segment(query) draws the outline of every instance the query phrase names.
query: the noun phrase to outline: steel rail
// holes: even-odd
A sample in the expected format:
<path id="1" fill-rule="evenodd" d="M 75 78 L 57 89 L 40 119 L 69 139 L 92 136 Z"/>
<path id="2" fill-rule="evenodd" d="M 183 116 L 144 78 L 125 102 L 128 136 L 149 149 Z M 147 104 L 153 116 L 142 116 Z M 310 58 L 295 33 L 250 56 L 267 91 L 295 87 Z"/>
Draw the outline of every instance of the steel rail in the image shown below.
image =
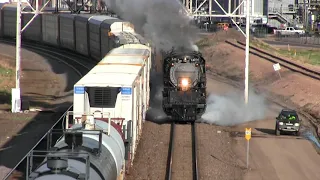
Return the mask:
<path id="1" fill-rule="evenodd" d="M 172 121 L 170 135 L 169 146 L 167 160 L 166 176 L 165 179 L 167 180 L 171 180 L 172 168 L 172 157 L 174 148 L 174 144 L 175 128 L 175 123 L 173 122 Z"/>
<path id="2" fill-rule="evenodd" d="M 83 68 L 87 70 L 91 69 L 87 66 L 90 64 L 84 64 L 80 62 L 79 61 L 79 57 L 74 53 L 69 53 L 69 56 L 66 56 L 67 52 L 58 52 L 50 50 L 44 48 L 51 48 L 49 47 L 41 47 L 41 45 L 37 45 L 30 43 L 24 43 L 23 42 L 22 47 L 28 47 L 25 49 L 30 49 L 36 51 L 34 52 L 39 53 L 45 55 L 45 56 L 58 61 L 61 62 L 75 71 L 80 77 L 84 77 L 84 74 L 78 70 L 79 69 L 67 62 L 67 60 L 70 60 Z M 46 137 L 47 137 L 49 132 L 59 123 L 63 120 L 66 115 L 66 114 L 73 106 L 72 104 L 64 113 L 53 125 L 40 139 L 24 156 L 10 171 L 4 178 L 6 180 L 13 172 L 25 159 L 44 139 Z M 15 42 L 8 40 L 0 39 L 0 43 L 15 44 Z M 55 47 L 51 47 L 52 50 Z M 60 50 L 56 48 L 58 51 Z"/>
<path id="3" fill-rule="evenodd" d="M 285 59 L 280 57 L 278 57 L 267 52 L 261 50 L 257 48 L 250 46 L 250 54 L 256 55 L 257 56 L 261 58 L 269 61 L 273 63 L 278 63 L 282 66 L 294 72 L 296 72 L 311 78 L 314 79 L 320 80 L 320 72 L 318 72 L 303 66 L 291 61 Z M 228 41 L 224 41 L 232 46 L 240 49 L 244 49 L 244 43 L 237 41 L 237 43 L 235 43 Z"/>
<path id="4" fill-rule="evenodd" d="M 84 64 L 83 62 L 86 62 L 87 58 L 85 58 L 81 55 L 68 51 L 59 49 L 57 47 L 53 47 L 40 44 L 35 45 L 35 44 L 27 42 L 23 42 L 22 45 L 23 48 L 37 51 L 41 53 L 45 53 L 45 55 L 50 57 L 54 57 L 54 59 L 56 59 L 58 58 L 51 55 L 56 55 L 62 57 L 67 60 L 69 60 L 88 70 L 92 69 L 87 67 L 93 64 L 89 62 Z M 15 42 L 13 40 L 5 39 L 0 39 L 0 42 L 3 43 L 14 45 L 15 45 Z M 72 65 L 68 64 L 65 60 L 60 60 L 59 58 L 58 60 L 70 67 L 74 65 Z M 83 61 L 79 63 L 79 59 L 83 59 Z M 79 75 L 83 76 L 83 74 L 79 72 Z M 58 51 L 51 50 L 49 49 L 54 49 Z"/>
<path id="5" fill-rule="evenodd" d="M 193 123 L 191 124 L 191 128 L 192 144 L 192 157 L 193 173 L 193 180 L 198 180 L 198 170 L 197 153 L 197 147 L 196 130 L 195 123 Z"/>

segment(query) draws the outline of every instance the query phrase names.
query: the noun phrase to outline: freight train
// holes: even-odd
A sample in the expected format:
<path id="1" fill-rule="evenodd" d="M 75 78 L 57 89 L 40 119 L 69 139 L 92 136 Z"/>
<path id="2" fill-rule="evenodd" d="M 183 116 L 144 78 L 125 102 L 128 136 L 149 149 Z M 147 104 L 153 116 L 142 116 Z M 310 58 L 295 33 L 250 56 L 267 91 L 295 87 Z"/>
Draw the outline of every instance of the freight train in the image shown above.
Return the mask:
<path id="1" fill-rule="evenodd" d="M 97 62 L 101 60 L 111 49 L 118 47 L 124 44 L 139 43 L 147 43 L 137 34 L 135 34 L 134 26 L 130 23 L 114 17 L 104 15 L 83 13 L 79 14 L 72 14 L 66 10 L 58 14 L 54 14 L 54 8 L 44 8 L 45 14 L 39 14 L 28 26 L 22 33 L 22 41 L 31 41 L 36 43 L 48 45 L 77 52 L 82 55 L 89 57 Z M 16 35 L 16 4 L 0 4 L 0 36 L 4 38 L 14 38 Z M 26 25 L 33 16 L 33 14 L 22 14 L 22 27 Z M 32 10 L 27 4 L 22 4 L 22 9 L 25 13 Z"/>
<path id="2" fill-rule="evenodd" d="M 52 146 L 48 146 L 48 150 L 44 156 L 44 161 L 37 166 L 32 167 L 30 162 L 27 169 L 27 179 L 41 180 L 62 179 L 60 180 L 74 179 L 107 180 L 124 179 L 126 173 L 133 163 L 137 147 L 141 134 L 146 112 L 149 106 L 149 95 L 150 89 L 149 85 L 151 68 L 154 54 L 152 49 L 144 38 L 135 32 L 133 25 L 118 18 L 96 14 L 75 14 L 67 13 L 55 14 L 51 13 L 48 7 L 47 13 L 38 15 L 22 34 L 22 40 L 53 46 L 59 48 L 71 50 L 88 57 L 88 61 L 93 59 L 98 64 L 74 85 L 74 95 L 73 110 L 66 113 L 62 137 Z M 16 4 L 0 4 L 0 37 L 15 39 L 16 32 Z M 22 14 L 22 25 L 26 25 L 31 18 L 32 14 Z M 30 11 L 25 4 L 21 6 L 24 11 Z"/>
<path id="3" fill-rule="evenodd" d="M 40 166 L 31 172 L 30 179 L 35 180 L 49 180 L 57 179 L 64 180 L 84 178 L 91 180 L 116 180 L 124 179 L 126 171 L 132 166 L 137 146 L 141 136 L 145 113 L 148 109 L 149 103 L 149 79 L 151 60 L 149 47 L 141 44 L 127 44 L 112 50 L 90 71 L 74 85 L 74 92 L 73 111 L 68 111 L 65 123 L 66 130 L 63 136 L 54 146 Z"/>
<path id="4" fill-rule="evenodd" d="M 171 120 L 180 123 L 185 123 L 194 122 L 199 119 L 204 112 L 206 108 L 206 71 L 205 60 L 200 52 L 187 50 L 177 49 L 173 49 L 172 51 L 168 52 L 164 59 L 163 66 L 163 82 L 164 86 L 163 93 L 163 109 L 165 113 L 169 116 Z"/>

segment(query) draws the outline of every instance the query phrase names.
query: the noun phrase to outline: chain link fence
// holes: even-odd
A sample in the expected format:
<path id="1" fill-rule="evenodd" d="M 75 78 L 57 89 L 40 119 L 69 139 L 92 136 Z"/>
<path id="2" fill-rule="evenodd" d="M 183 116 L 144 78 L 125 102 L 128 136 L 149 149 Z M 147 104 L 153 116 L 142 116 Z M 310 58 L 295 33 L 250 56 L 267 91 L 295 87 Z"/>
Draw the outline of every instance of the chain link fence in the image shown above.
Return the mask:
<path id="1" fill-rule="evenodd" d="M 315 34 L 309 35 L 311 34 L 307 34 L 303 35 L 296 35 L 290 36 L 276 35 L 275 39 L 276 41 L 287 42 L 291 43 L 302 44 L 307 45 L 305 44 L 316 45 L 320 45 L 320 36 L 319 34 Z"/>
<path id="2" fill-rule="evenodd" d="M 255 28 L 250 28 L 250 36 L 253 36 L 257 38 L 264 38 L 268 36 L 268 28 L 264 27 L 253 27 Z M 246 33 L 246 28 L 244 27 L 240 27 L 243 32 Z M 233 27 L 236 28 L 237 30 L 237 27 Z"/>
<path id="3" fill-rule="evenodd" d="M 268 28 L 264 27 L 255 27 L 255 29 L 251 31 L 251 33 L 254 37 L 259 38 L 263 38 L 267 37 L 268 33 Z"/>

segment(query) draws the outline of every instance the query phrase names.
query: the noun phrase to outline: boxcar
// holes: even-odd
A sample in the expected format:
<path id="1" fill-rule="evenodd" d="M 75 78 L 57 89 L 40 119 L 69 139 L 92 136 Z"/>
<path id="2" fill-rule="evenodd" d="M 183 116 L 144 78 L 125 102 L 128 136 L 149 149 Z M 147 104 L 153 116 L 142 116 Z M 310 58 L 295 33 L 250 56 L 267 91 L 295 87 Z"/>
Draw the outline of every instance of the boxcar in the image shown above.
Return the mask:
<path id="1" fill-rule="evenodd" d="M 0 37 L 4 36 L 3 35 L 3 31 L 2 27 L 3 29 L 3 23 L 2 25 L 3 21 L 3 17 L 4 19 L 2 12 L 3 14 L 2 9 L 7 3 L 0 3 Z"/>
<path id="2" fill-rule="evenodd" d="M 8 37 L 12 37 L 12 38 L 16 36 L 16 26 L 17 18 L 16 13 L 17 15 L 16 5 L 14 4 L 7 4 L 2 8 L 3 22 L 3 36 Z M 23 4 L 22 3 L 21 10 L 24 10 L 26 6 L 27 5 Z"/>
<path id="3" fill-rule="evenodd" d="M 141 49 L 128 49 L 118 48 L 111 51 L 87 74 L 74 85 L 74 98 L 73 105 L 74 103 L 73 111 L 75 115 L 74 117 L 81 117 L 81 114 L 87 113 L 88 114 L 101 113 L 107 116 L 109 115 L 111 119 L 120 117 L 124 119 L 123 125 L 127 126 L 132 121 L 132 128 L 131 132 L 134 132 L 132 137 L 133 147 L 130 152 L 136 152 L 136 143 L 138 142 L 142 127 L 142 108 L 144 104 L 145 90 L 145 84 L 149 83 L 145 78 L 144 67 L 147 66 L 146 61 L 149 55 L 148 52 Z M 134 160 L 134 154 L 132 154 L 132 160 Z"/>
<path id="4" fill-rule="evenodd" d="M 56 46 L 58 46 L 60 45 L 59 24 L 59 15 L 57 14 L 43 14 L 42 17 L 42 39 L 44 43 Z"/>
<path id="5" fill-rule="evenodd" d="M 59 17 L 60 41 L 60 45 L 62 48 L 66 48 L 71 50 L 75 50 L 76 39 L 75 38 L 75 29 L 74 22 L 76 15 L 72 14 L 60 14 Z"/>
<path id="6" fill-rule="evenodd" d="M 90 48 L 89 45 L 88 40 L 89 42 L 88 24 L 89 19 L 94 15 L 91 14 L 78 14 L 75 19 L 75 29 L 76 37 L 75 35 L 76 43 L 76 51 L 81 54 L 88 56 L 90 55 L 89 48 Z"/>
<path id="7" fill-rule="evenodd" d="M 101 46 L 102 42 L 106 39 L 102 39 L 100 27 L 103 21 L 110 18 L 111 17 L 105 16 L 94 16 L 89 19 L 89 41 L 90 51 L 91 57 L 92 57 L 97 60 L 101 60 L 105 54 L 103 54 Z"/>

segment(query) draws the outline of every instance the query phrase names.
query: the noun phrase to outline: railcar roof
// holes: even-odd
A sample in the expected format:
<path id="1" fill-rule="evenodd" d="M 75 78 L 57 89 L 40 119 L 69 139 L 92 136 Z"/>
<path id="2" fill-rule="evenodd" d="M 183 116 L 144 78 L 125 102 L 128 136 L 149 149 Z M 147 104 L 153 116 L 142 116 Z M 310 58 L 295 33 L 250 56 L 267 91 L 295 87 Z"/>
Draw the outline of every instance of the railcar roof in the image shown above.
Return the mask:
<path id="1" fill-rule="evenodd" d="M 149 51 L 146 49 L 124 48 L 118 48 L 114 49 L 107 54 L 90 72 L 77 82 L 75 86 L 118 86 L 116 87 L 123 86 L 131 86 L 142 69 L 143 68 L 147 58 L 149 55 Z"/>
<path id="2" fill-rule="evenodd" d="M 102 16 L 93 16 L 89 19 L 89 23 L 96 24 L 96 25 L 100 25 L 106 20 L 113 19 L 117 19 L 109 16 L 105 16 L 101 15 Z"/>
<path id="3" fill-rule="evenodd" d="M 118 23 L 123 24 L 121 23 L 126 22 L 122 20 L 114 17 L 110 17 L 109 19 L 105 19 L 101 24 L 101 27 L 106 28 L 110 28 L 111 25 L 115 23 Z"/>
<path id="4" fill-rule="evenodd" d="M 75 19 L 76 15 L 77 14 L 70 14 L 62 13 L 58 15 L 62 18 Z"/>
<path id="5" fill-rule="evenodd" d="M 106 87 L 108 86 L 113 87 L 132 86 L 132 85 L 135 80 L 137 76 L 137 74 L 129 74 L 117 73 L 113 73 L 101 72 L 103 73 L 92 74 L 88 74 L 81 79 L 80 81 L 75 84 L 75 86 L 86 86 L 88 87 L 92 86 L 101 87 Z"/>
<path id="6" fill-rule="evenodd" d="M 120 44 L 136 44 L 140 43 L 140 40 L 138 36 L 133 32 L 115 32 L 114 34 L 119 38 Z"/>

